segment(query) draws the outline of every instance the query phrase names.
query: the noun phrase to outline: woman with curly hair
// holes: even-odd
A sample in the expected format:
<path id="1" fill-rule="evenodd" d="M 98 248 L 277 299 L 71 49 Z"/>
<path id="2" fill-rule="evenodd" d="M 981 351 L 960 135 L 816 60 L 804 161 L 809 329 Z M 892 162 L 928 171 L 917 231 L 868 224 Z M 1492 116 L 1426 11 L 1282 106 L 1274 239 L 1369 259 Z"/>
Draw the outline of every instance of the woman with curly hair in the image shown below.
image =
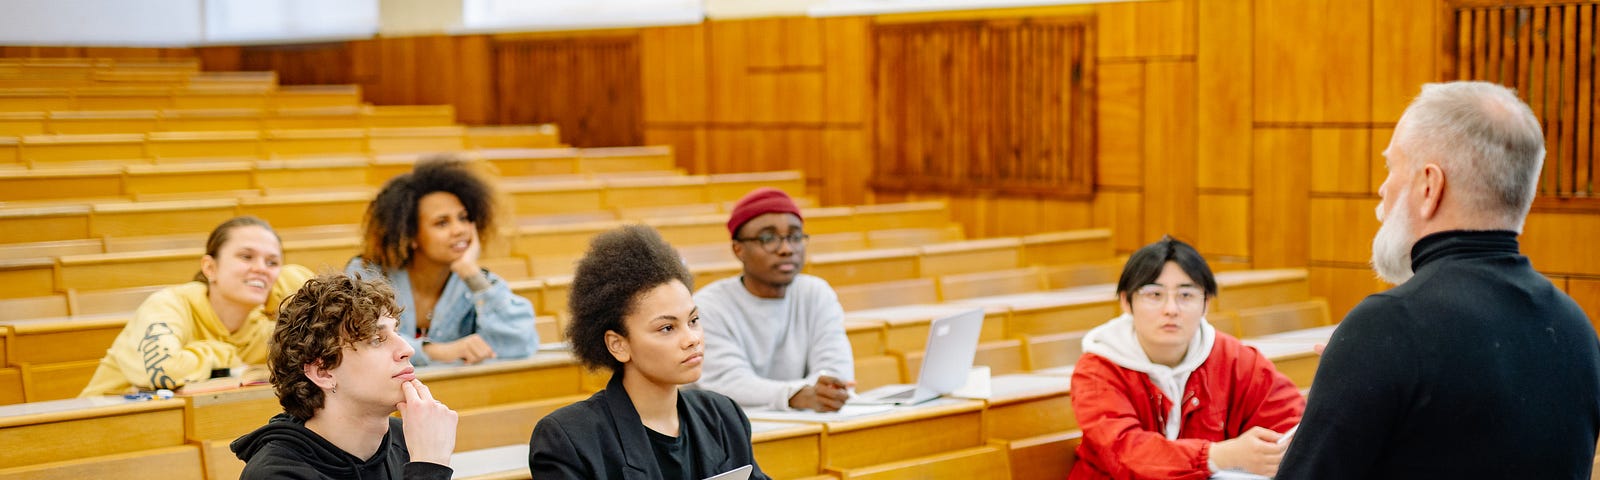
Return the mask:
<path id="1" fill-rule="evenodd" d="M 469 170 L 463 162 L 446 156 L 420 160 L 412 171 L 389 180 L 368 208 L 365 219 L 362 254 L 347 264 L 346 273 L 367 272 L 384 276 L 394 287 L 398 303 L 405 309 L 399 316 L 399 331 L 416 351 L 416 364 L 462 361 L 470 365 L 491 358 L 522 358 L 536 352 L 539 341 L 531 302 L 512 293 L 504 280 L 478 265 L 482 239 L 494 230 L 494 199 L 489 184 Z"/>
<path id="2" fill-rule="evenodd" d="M 231 449 L 246 464 L 240 479 L 450 479 L 449 459 L 455 443 L 457 414 L 433 398 L 428 388 L 416 378 L 410 361 L 414 351 L 397 330 L 395 292 L 380 279 L 362 279 L 346 274 L 327 274 L 312 279 L 284 303 L 273 337 L 269 363 L 271 383 L 284 410 L 259 429 L 232 442 Z M 398 409 L 404 421 L 389 416 Z"/>
<path id="3" fill-rule="evenodd" d="M 187 384 L 211 379 L 215 371 L 225 375 L 234 367 L 263 364 L 267 358 L 268 345 L 280 301 L 313 275 L 303 266 L 284 264 L 280 239 L 267 222 L 252 216 L 239 216 L 222 223 L 211 232 L 200 260 L 200 270 L 191 281 L 157 291 L 142 303 L 107 352 L 80 396 L 120 395 L 133 390 L 176 389 Z"/>
<path id="4" fill-rule="evenodd" d="M 648 226 L 632 225 L 598 235 L 576 269 L 569 300 L 572 318 L 567 330 L 574 356 L 589 369 L 609 369 L 613 374 L 606 388 L 583 401 L 559 409 L 539 421 L 530 440 L 529 466 L 535 479 L 618 479 L 625 478 L 700 479 L 751 465 L 753 479 L 766 479 L 752 456 L 750 420 L 731 399 L 711 391 L 678 389 L 700 378 L 703 354 L 702 331 L 690 291 L 692 276 L 674 249 Z"/>

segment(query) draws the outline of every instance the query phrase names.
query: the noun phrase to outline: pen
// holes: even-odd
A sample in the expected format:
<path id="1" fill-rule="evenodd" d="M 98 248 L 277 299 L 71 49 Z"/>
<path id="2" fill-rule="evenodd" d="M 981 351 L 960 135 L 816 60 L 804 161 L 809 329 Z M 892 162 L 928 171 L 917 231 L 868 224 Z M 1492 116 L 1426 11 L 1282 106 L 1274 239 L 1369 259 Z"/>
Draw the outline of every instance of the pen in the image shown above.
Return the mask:
<path id="1" fill-rule="evenodd" d="M 1292 436 L 1298 429 L 1298 424 L 1287 431 L 1283 435 L 1276 443 L 1282 445 L 1288 442 Z"/>

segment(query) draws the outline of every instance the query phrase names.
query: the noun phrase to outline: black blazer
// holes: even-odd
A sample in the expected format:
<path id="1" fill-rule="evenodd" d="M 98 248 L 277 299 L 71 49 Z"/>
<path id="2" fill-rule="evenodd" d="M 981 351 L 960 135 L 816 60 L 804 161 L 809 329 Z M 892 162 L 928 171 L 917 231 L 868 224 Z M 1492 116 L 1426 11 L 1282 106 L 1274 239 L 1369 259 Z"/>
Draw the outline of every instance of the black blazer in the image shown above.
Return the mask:
<path id="1" fill-rule="evenodd" d="M 539 421 L 530 440 L 529 464 L 534 479 L 657 479 L 663 476 L 656 461 L 645 427 L 622 384 L 623 372 L 613 373 L 606 389 L 585 400 L 556 410 Z M 679 397 L 686 407 L 687 417 L 680 419 L 680 430 L 688 433 L 689 453 L 695 462 L 694 475 L 704 479 L 748 464 L 755 465 L 752 451 L 750 423 L 744 412 L 730 399 L 717 393 L 701 390 L 679 390 Z M 752 480 L 769 478 L 756 465 L 751 476 Z"/>

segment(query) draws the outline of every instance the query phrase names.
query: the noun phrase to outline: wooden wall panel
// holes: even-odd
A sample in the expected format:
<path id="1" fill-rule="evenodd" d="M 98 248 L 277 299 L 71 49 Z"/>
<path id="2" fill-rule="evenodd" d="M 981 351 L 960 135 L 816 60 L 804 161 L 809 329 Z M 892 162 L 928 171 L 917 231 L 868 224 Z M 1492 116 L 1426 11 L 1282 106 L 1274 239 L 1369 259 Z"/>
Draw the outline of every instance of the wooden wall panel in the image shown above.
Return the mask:
<path id="1" fill-rule="evenodd" d="M 1372 150 L 1368 158 L 1369 162 L 1369 192 L 1375 196 L 1380 192 L 1381 186 L 1388 176 L 1387 161 L 1383 153 L 1387 148 L 1392 138 L 1393 128 L 1373 128 L 1370 134 L 1371 141 L 1369 146 Z"/>
<path id="2" fill-rule="evenodd" d="M 1253 141 L 1254 157 L 1260 161 L 1253 162 L 1252 226 L 1251 240 L 1253 264 L 1258 268 L 1301 267 L 1308 265 L 1307 236 L 1310 228 L 1308 214 L 1310 138 L 1312 133 L 1307 129 L 1257 129 Z"/>
<path id="3" fill-rule="evenodd" d="M 350 42 L 330 42 L 328 43 L 248 46 L 240 48 L 239 68 L 248 71 L 276 71 L 279 85 L 326 85 L 355 83 L 351 68 L 354 63 Z"/>
<path id="4" fill-rule="evenodd" d="M 646 127 L 644 134 L 644 142 L 648 145 L 666 145 L 672 147 L 674 159 L 677 166 L 687 172 L 706 173 L 710 171 L 707 156 L 709 147 L 705 128 L 697 126 L 673 126 L 669 127 Z"/>
<path id="5" fill-rule="evenodd" d="M 1413 97 L 1420 93 L 1421 84 L 1436 80 L 1438 69 L 1436 63 L 1439 50 L 1439 35 L 1436 26 L 1441 0 L 1373 0 L 1372 31 L 1372 105 L 1371 120 L 1381 122 L 1396 122 Z"/>
<path id="6" fill-rule="evenodd" d="M 728 123 L 817 123 L 822 121 L 823 89 L 820 31 L 818 20 L 807 18 L 714 21 L 710 27 L 710 105 L 712 121 Z M 786 33 L 794 37 L 780 37 Z"/>
<path id="7" fill-rule="evenodd" d="M 213 47 L 200 47 L 193 49 L 195 56 L 200 60 L 202 71 L 244 71 L 240 64 L 242 47 L 234 46 L 215 46 Z"/>
<path id="8" fill-rule="evenodd" d="M 1250 257 L 1250 196 L 1246 194 L 1201 194 L 1198 201 L 1199 229 L 1194 246 L 1203 254 L 1209 256 Z"/>
<path id="9" fill-rule="evenodd" d="M 1375 274 L 1370 268 L 1353 266 L 1348 267 L 1336 266 L 1313 266 L 1308 269 L 1310 291 L 1313 296 L 1326 298 L 1329 305 L 1330 320 L 1336 323 L 1342 321 L 1349 311 L 1369 295 L 1386 290 L 1390 286 L 1377 278 Z"/>
<path id="10" fill-rule="evenodd" d="M 1368 122 L 1371 109 L 1371 0 L 1256 0 L 1254 24 L 1254 106 L 1256 122 L 1306 123 L 1311 122 Z"/>
<path id="11" fill-rule="evenodd" d="M 1129 253 L 1155 239 L 1147 239 L 1143 232 L 1143 210 L 1141 194 L 1135 191 L 1109 191 L 1103 190 L 1095 195 L 1093 225 L 1097 228 L 1110 228 L 1112 232 L 1112 240 L 1115 250 L 1120 253 Z"/>
<path id="12" fill-rule="evenodd" d="M 1198 0 L 1163 0 L 1147 2 L 1112 3 L 1097 6 L 1099 37 L 1098 54 L 1101 59 L 1116 58 L 1163 57 L 1192 56 L 1196 53 L 1197 11 Z"/>
<path id="13" fill-rule="evenodd" d="M 1252 122 L 1252 8 L 1248 1 L 1205 1 L 1198 6 L 1198 54 L 1196 59 L 1200 92 L 1198 108 L 1198 184 L 1200 188 L 1250 189 Z"/>
<path id="14" fill-rule="evenodd" d="M 1097 130 L 1098 140 L 1097 185 L 1137 187 L 1143 183 L 1143 159 L 1144 137 L 1141 132 L 1144 128 L 1144 94 L 1145 68 L 1143 62 L 1101 64 L 1099 68 L 1097 115 L 1098 119 Z"/>
<path id="15" fill-rule="evenodd" d="M 1591 248 L 1586 242 L 1579 248 L 1579 243 L 1600 237 L 1600 216 L 1591 214 L 1535 212 L 1528 217 L 1520 240 L 1523 252 L 1530 258 L 1534 267 L 1541 272 L 1563 274 L 1600 275 L 1600 249 Z"/>
<path id="16" fill-rule="evenodd" d="M 706 27 L 702 25 L 665 27 L 643 29 L 640 34 L 643 115 L 645 124 L 703 122 L 707 120 L 707 85 L 705 79 L 707 74 Z"/>
<path id="17" fill-rule="evenodd" d="M 1359 194 L 1374 193 L 1369 191 L 1371 161 L 1369 157 L 1371 150 L 1369 143 L 1371 139 L 1369 130 L 1364 128 L 1317 128 L 1312 130 L 1310 155 L 1311 167 L 1311 191 L 1318 193 L 1350 193 Z"/>
<path id="18" fill-rule="evenodd" d="M 870 192 L 868 184 L 874 169 L 869 131 L 862 129 L 825 129 L 822 134 L 824 152 L 823 169 L 806 172 L 807 176 L 821 178 L 824 183 L 820 192 L 824 203 L 832 205 L 848 205 L 868 203 Z"/>
<path id="19" fill-rule="evenodd" d="M 824 115 L 826 121 L 836 127 L 857 128 L 857 125 L 870 122 L 868 114 L 872 100 L 871 57 L 869 39 L 869 22 L 863 17 L 835 17 L 820 20 L 822 31 L 821 38 L 824 55 L 823 73 L 824 87 Z"/>
<path id="20" fill-rule="evenodd" d="M 495 47 L 495 96 L 499 105 L 498 124 L 518 124 L 557 123 L 564 142 L 579 147 L 626 146 L 643 144 L 642 91 L 639 38 L 636 34 L 546 39 L 542 38 L 497 41 Z"/>
<path id="21" fill-rule="evenodd" d="M 1367 263 L 1371 256 L 1371 243 L 1380 225 L 1374 213 L 1378 200 L 1374 198 L 1311 198 L 1309 204 L 1309 254 L 1311 260 L 1319 262 L 1338 262 L 1360 264 Z"/>
<path id="22" fill-rule="evenodd" d="M 1196 161 L 1196 71 L 1194 62 L 1150 62 L 1145 67 L 1145 108 L 1143 137 L 1145 165 L 1143 173 L 1144 232 L 1147 237 L 1169 234 L 1185 239 L 1197 239 L 1199 219 L 1197 208 Z"/>
<path id="23" fill-rule="evenodd" d="M 129 59 L 152 58 L 188 58 L 197 56 L 197 49 L 185 48 L 135 47 L 73 47 L 51 46 L 0 46 L 0 58 L 125 58 Z"/>

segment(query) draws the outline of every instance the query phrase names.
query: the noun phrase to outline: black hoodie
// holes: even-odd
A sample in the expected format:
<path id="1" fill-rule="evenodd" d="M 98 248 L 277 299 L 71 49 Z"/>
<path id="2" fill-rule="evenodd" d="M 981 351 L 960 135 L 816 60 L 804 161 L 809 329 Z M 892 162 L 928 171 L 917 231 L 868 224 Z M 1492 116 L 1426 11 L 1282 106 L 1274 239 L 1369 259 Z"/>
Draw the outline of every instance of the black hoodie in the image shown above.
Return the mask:
<path id="1" fill-rule="evenodd" d="M 362 480 L 387 479 L 431 479 L 448 480 L 453 472 L 449 467 L 427 462 L 410 462 L 400 419 L 390 417 L 389 430 L 379 448 L 370 459 L 363 460 L 342 450 L 319 435 L 305 427 L 304 422 L 284 413 L 280 413 L 269 420 L 266 425 L 232 442 L 230 448 L 246 465 L 240 480 L 271 479 L 358 479 Z"/>

